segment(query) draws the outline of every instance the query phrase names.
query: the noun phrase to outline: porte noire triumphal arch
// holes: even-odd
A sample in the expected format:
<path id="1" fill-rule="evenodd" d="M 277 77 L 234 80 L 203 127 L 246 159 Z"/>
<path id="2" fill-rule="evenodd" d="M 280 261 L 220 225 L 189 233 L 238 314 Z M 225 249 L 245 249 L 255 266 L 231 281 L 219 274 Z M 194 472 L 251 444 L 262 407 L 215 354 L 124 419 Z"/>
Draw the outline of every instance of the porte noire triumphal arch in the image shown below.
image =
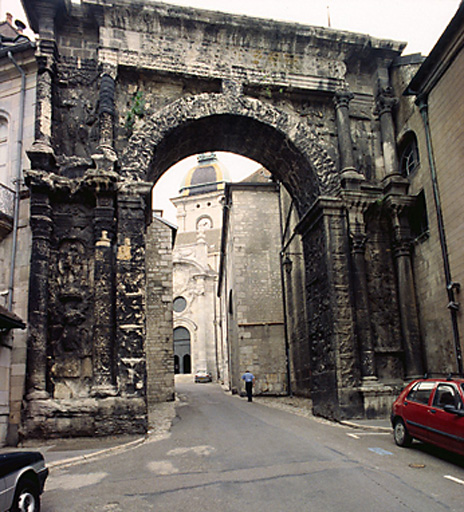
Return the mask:
<path id="1" fill-rule="evenodd" d="M 315 413 L 334 418 L 359 417 L 383 412 L 392 395 L 392 383 L 422 372 L 420 341 L 410 257 L 407 212 L 411 202 L 404 179 L 399 175 L 392 113 L 396 100 L 391 89 L 389 68 L 402 51 L 404 44 L 334 30 L 216 13 L 139 0 L 82 0 L 80 4 L 58 0 L 24 0 L 28 17 L 39 38 L 37 42 L 38 77 L 35 144 L 28 151 L 32 169 L 26 178 L 31 194 L 32 255 L 30 277 L 28 375 L 24 428 L 28 436 L 89 435 L 146 431 L 149 411 L 173 396 L 172 340 L 169 336 L 169 314 L 156 316 L 157 308 L 168 311 L 170 298 L 155 299 L 159 279 L 152 267 L 149 249 L 152 186 L 169 167 L 186 156 L 209 151 L 230 151 L 253 159 L 266 167 L 291 195 L 300 220 L 295 232 L 302 240 L 305 264 L 306 337 L 292 337 L 302 357 L 301 364 L 310 367 L 310 390 Z"/>

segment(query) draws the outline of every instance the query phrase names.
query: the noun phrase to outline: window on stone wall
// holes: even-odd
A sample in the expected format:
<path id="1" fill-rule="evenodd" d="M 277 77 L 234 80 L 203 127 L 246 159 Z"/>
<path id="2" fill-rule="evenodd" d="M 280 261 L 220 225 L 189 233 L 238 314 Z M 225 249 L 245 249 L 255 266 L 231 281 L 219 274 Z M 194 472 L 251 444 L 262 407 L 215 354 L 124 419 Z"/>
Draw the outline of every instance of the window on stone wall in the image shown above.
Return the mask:
<path id="1" fill-rule="evenodd" d="M 180 313 L 184 311 L 186 309 L 187 303 L 185 298 L 181 296 L 174 298 L 173 304 L 173 308 L 174 312 Z"/>
<path id="2" fill-rule="evenodd" d="M 9 149 L 8 144 L 8 122 L 6 118 L 0 116 L 0 211 L 5 214 L 11 216 L 13 208 L 13 193 L 11 179 L 8 162 L 9 161 L 8 154 Z"/>
<path id="3" fill-rule="evenodd" d="M 407 177 L 414 173 L 418 167 L 420 162 L 417 142 L 417 138 L 413 132 L 408 132 L 404 137 L 402 142 L 400 146 L 400 170 L 403 176 Z"/>
<path id="4" fill-rule="evenodd" d="M 409 222 L 412 236 L 417 240 L 424 239 L 428 237 L 429 229 L 428 219 L 425 196 L 424 191 L 421 191 L 416 197 L 414 204 L 409 211 Z"/>
<path id="5" fill-rule="evenodd" d="M 2 183 L 5 183 L 6 179 L 6 175 L 8 156 L 8 121 L 4 118 L 0 116 L 0 178 Z"/>

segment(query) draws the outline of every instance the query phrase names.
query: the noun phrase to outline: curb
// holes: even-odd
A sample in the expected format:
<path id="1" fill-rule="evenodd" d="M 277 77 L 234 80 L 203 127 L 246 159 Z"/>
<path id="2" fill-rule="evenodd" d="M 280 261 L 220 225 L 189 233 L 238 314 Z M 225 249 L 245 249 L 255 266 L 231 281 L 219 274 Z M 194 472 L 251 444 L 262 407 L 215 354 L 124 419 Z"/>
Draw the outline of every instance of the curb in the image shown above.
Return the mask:
<path id="1" fill-rule="evenodd" d="M 88 461 L 98 457 L 100 457 L 111 454 L 118 451 L 123 451 L 132 448 L 134 448 L 146 442 L 147 438 L 145 437 L 120 445 L 119 445 L 100 450 L 89 454 L 76 456 L 74 457 L 58 461 L 52 462 L 46 464 L 49 469 L 64 468 L 70 467 L 74 465 Z"/>
<path id="2" fill-rule="evenodd" d="M 391 433 L 393 428 L 389 427 L 364 425 L 358 423 L 345 420 L 343 420 L 339 422 L 340 424 L 351 428 L 369 431 L 374 432 L 380 432 Z"/>

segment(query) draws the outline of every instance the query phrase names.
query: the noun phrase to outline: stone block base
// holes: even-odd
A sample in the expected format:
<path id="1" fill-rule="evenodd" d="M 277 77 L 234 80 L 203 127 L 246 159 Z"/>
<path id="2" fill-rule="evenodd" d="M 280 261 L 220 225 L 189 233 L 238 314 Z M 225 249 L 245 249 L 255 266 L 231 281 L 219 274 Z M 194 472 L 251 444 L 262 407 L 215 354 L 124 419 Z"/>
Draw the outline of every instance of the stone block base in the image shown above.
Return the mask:
<path id="1" fill-rule="evenodd" d="M 403 386 L 387 385 L 373 382 L 375 383 L 366 383 L 359 388 L 359 390 L 363 398 L 364 419 L 386 418 L 390 416 L 392 405 L 400 392 Z"/>
<path id="2" fill-rule="evenodd" d="M 29 401 L 24 411 L 21 432 L 21 438 L 33 438 L 46 439 L 66 437 L 101 436 L 128 434 L 143 434 L 147 432 L 147 410 L 145 400 L 141 398 L 130 398 L 113 397 L 104 399 L 90 398 L 79 400 L 54 400 L 50 399 Z"/>
<path id="3" fill-rule="evenodd" d="M 386 385 L 374 380 L 365 382 L 360 386 L 356 388 L 351 388 L 339 389 L 335 398 L 333 390 L 326 390 L 325 394 L 321 392 L 312 392 L 313 408 L 313 414 L 334 420 L 364 419 L 387 418 L 390 416 L 391 406 L 403 387 L 402 385 Z"/>

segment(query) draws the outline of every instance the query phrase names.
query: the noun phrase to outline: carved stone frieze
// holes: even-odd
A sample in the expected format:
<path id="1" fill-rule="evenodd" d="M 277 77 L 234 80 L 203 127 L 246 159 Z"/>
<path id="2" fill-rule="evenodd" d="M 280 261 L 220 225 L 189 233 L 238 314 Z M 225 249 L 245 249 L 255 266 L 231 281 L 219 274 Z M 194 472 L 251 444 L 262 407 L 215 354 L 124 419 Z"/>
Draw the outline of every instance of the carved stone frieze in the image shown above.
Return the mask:
<path id="1" fill-rule="evenodd" d="M 50 328 L 48 377 L 51 394 L 56 398 L 72 398 L 76 392 L 78 396 L 88 396 L 91 377 L 93 306 L 94 299 L 93 294 L 92 249 L 93 234 L 92 229 L 92 214 L 91 209 L 82 204 L 54 203 L 54 230 L 51 246 L 51 271 L 49 277 L 49 288 L 50 292 L 49 307 Z"/>
<path id="2" fill-rule="evenodd" d="M 125 66 L 134 66 L 134 48 L 136 48 L 145 68 L 185 74 L 194 74 L 207 77 L 231 77 L 243 79 L 251 84 L 264 85 L 273 84 L 318 90 L 334 90 L 344 78 L 346 73 L 346 65 L 343 60 L 323 55 L 315 50 L 310 35 L 301 35 L 308 40 L 305 45 L 300 43 L 296 52 L 294 34 L 280 33 L 281 43 L 278 48 L 255 39 L 248 30 L 239 30 L 218 17 L 214 20 L 209 18 L 210 29 L 204 34 L 201 25 L 192 24 L 190 19 L 182 13 L 161 13 L 160 9 L 139 11 L 115 5 L 106 11 L 107 30 L 106 34 L 107 48 L 117 49 L 119 56 L 119 63 Z M 182 45 L 191 58 L 178 60 L 172 50 L 172 39 L 173 35 Z M 272 39 L 276 28 L 262 31 L 263 40 Z M 130 38 L 125 38 L 126 30 L 132 34 Z M 122 39 L 115 34 L 122 34 Z"/>

